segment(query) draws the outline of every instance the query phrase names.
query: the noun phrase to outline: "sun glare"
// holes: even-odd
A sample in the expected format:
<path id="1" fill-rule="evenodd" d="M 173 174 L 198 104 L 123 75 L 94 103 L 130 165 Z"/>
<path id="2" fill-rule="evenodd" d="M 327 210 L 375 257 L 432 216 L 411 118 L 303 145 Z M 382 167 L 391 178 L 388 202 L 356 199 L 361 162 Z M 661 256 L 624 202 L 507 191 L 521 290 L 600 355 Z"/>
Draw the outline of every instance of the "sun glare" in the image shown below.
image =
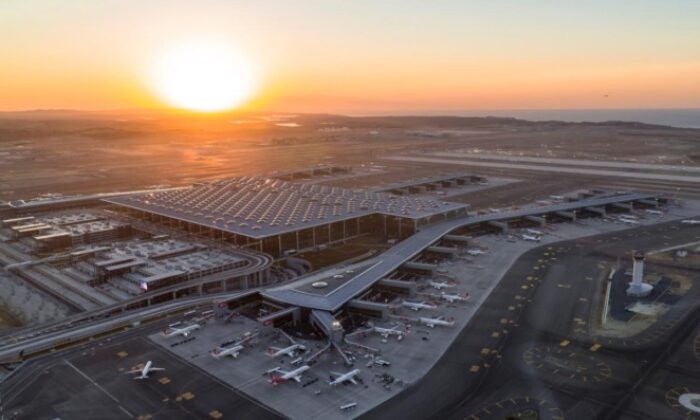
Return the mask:
<path id="1" fill-rule="evenodd" d="M 251 97 L 256 87 L 254 73 L 250 61 L 232 48 L 222 44 L 201 41 L 184 43 L 164 52 L 155 63 L 151 76 L 154 89 L 161 98 L 172 106 L 200 112 L 216 112 L 238 107 Z"/>

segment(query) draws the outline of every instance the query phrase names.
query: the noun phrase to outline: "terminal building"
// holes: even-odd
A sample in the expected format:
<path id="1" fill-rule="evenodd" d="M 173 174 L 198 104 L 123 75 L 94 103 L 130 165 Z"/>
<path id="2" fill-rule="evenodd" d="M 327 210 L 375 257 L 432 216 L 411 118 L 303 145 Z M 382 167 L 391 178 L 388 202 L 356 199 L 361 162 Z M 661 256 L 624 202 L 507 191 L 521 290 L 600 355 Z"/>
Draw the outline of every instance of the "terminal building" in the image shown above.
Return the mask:
<path id="1" fill-rule="evenodd" d="M 519 228 L 559 222 L 575 221 L 579 218 L 599 217 L 608 213 L 628 211 L 636 207 L 655 207 L 664 201 L 648 194 L 634 193 L 606 194 L 545 206 L 534 206 L 507 212 L 465 217 L 447 220 L 424 227 L 416 234 L 404 240 L 382 254 L 371 259 L 342 268 L 332 268 L 304 276 L 291 283 L 265 289 L 256 296 L 266 308 L 275 308 L 257 320 L 269 325 L 306 322 L 333 341 L 342 340 L 344 333 L 343 320 L 349 312 L 358 312 L 382 319 L 387 317 L 391 308 L 381 295 L 390 293 L 412 298 L 416 292 L 416 283 L 402 280 L 400 272 L 412 272 L 431 276 L 438 275 L 438 266 L 425 260 L 425 255 L 440 255 L 444 258 L 451 258 L 469 243 L 471 235 L 486 231 L 508 232 L 509 228 Z M 239 299 L 216 303 L 221 308 L 234 309 L 256 298 L 247 294 L 243 300 Z"/>
<path id="2" fill-rule="evenodd" d="M 344 242 L 348 239 L 365 234 L 381 234 L 386 238 L 402 239 L 412 235 L 425 225 L 467 215 L 467 205 L 460 203 L 453 203 L 419 195 L 401 196 L 381 192 L 359 191 L 336 187 L 288 182 L 277 179 L 256 177 L 241 177 L 222 181 L 196 185 L 190 188 L 109 198 L 104 200 L 129 211 L 131 215 L 245 246 L 276 256 L 288 255 L 296 252 Z"/>
<path id="3" fill-rule="evenodd" d="M 32 248 L 41 252 L 54 251 L 65 248 L 100 242 L 117 240 L 129 237 L 133 233 L 130 224 L 108 219 L 102 216 L 87 212 L 40 217 L 29 216 L 1 220 L 0 229 L 8 233 L 8 236 L 14 239 L 23 241 Z"/>

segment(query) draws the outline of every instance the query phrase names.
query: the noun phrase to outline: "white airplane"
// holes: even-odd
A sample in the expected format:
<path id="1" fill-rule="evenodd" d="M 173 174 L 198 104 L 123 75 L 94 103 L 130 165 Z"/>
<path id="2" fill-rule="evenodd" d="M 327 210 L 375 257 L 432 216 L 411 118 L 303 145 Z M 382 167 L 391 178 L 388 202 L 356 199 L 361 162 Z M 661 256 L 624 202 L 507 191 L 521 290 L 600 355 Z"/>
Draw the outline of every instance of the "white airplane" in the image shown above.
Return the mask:
<path id="1" fill-rule="evenodd" d="M 213 349 L 211 353 L 213 357 L 218 359 L 222 357 L 229 356 L 233 357 L 234 359 L 238 357 L 240 351 L 244 349 L 244 345 L 236 344 L 230 347 L 226 348 L 218 347 Z"/>
<path id="2" fill-rule="evenodd" d="M 447 288 L 454 288 L 455 286 L 456 285 L 445 282 L 437 282 L 429 279 L 428 283 L 430 286 L 438 290 L 441 290 Z"/>
<path id="3" fill-rule="evenodd" d="M 347 382 L 357 385 L 355 378 L 360 372 L 359 368 L 353 370 L 346 373 L 342 374 L 335 372 L 331 372 L 331 379 L 328 383 L 332 386 L 335 386 Z"/>
<path id="4" fill-rule="evenodd" d="M 464 295 L 454 294 L 447 294 L 443 292 L 442 292 L 440 296 L 442 299 L 450 303 L 454 303 L 458 301 L 465 302 L 469 300 L 469 295 L 468 293 Z"/>
<path id="5" fill-rule="evenodd" d="M 681 222 L 682 224 L 693 225 L 700 224 L 700 220 L 692 219 L 688 219 L 686 220 L 682 220 Z"/>
<path id="6" fill-rule="evenodd" d="M 302 374 L 311 368 L 307 365 L 304 365 L 292 371 L 285 371 L 277 367 L 266 372 L 272 375 L 269 381 L 270 384 L 277 385 L 290 379 L 297 382 L 301 382 Z"/>
<path id="7" fill-rule="evenodd" d="M 192 332 L 201 328 L 201 325 L 197 324 L 193 324 L 182 328 L 171 327 L 164 329 L 162 333 L 166 337 L 172 337 L 176 335 L 181 335 L 187 338 Z"/>
<path id="8" fill-rule="evenodd" d="M 412 310 L 417 311 L 418 311 L 422 309 L 435 309 L 438 307 L 437 306 L 425 303 L 424 301 L 419 302 L 415 302 L 405 301 L 406 300 L 402 301 L 402 306 L 404 306 Z"/>
<path id="9" fill-rule="evenodd" d="M 140 375 L 133 378 L 135 379 L 146 379 L 149 377 L 149 373 L 159 371 L 164 371 L 164 368 L 154 367 L 151 361 L 149 359 L 142 369 L 134 369 L 123 373 L 128 374 L 134 374 L 138 373 Z"/>
<path id="10" fill-rule="evenodd" d="M 397 336 L 397 339 L 401 340 L 406 334 L 406 330 L 400 330 L 398 325 L 391 328 L 387 328 L 375 326 L 373 329 L 376 333 L 380 334 L 385 339 L 392 335 Z"/>
<path id="11" fill-rule="evenodd" d="M 442 318 L 433 318 L 421 317 L 419 319 L 421 323 L 429 327 L 430 328 L 434 328 L 436 325 L 441 326 L 454 326 L 455 323 L 453 319 L 449 321 Z"/>
<path id="12" fill-rule="evenodd" d="M 539 236 L 543 236 L 543 232 L 539 230 L 533 229 L 526 229 L 526 232 L 532 235 Z"/>
<path id="13" fill-rule="evenodd" d="M 663 216 L 663 212 L 659 210 L 647 209 L 645 209 L 645 212 L 649 214 L 661 216 L 662 214 Z"/>
<path id="14" fill-rule="evenodd" d="M 467 250 L 467 254 L 471 255 L 472 256 L 476 256 L 485 254 L 486 252 L 480 249 L 476 248 L 475 249 L 471 249 Z"/>
<path id="15" fill-rule="evenodd" d="M 268 355 L 273 358 L 276 358 L 283 355 L 286 355 L 292 358 L 296 357 L 297 351 L 305 351 L 306 347 L 300 344 L 294 344 L 290 346 L 285 348 L 269 347 L 267 351 Z"/>
<path id="16" fill-rule="evenodd" d="M 538 236 L 524 234 L 520 236 L 522 239 L 528 241 L 538 242 L 542 239 Z"/>
<path id="17" fill-rule="evenodd" d="M 620 222 L 627 224 L 637 224 L 641 223 L 637 220 L 623 217 L 622 217 L 618 219 Z"/>

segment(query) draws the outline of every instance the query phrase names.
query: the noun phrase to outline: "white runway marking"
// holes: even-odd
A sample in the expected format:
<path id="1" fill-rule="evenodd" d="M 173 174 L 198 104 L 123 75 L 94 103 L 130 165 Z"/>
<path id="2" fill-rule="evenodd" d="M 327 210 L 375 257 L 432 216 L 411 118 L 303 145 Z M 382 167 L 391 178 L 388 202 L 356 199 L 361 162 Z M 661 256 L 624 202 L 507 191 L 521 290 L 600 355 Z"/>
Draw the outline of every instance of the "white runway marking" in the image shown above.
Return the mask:
<path id="1" fill-rule="evenodd" d="M 127 410 L 119 404 L 119 400 L 97 383 L 91 378 L 66 359 L 64 359 L 64 362 L 73 369 L 79 374 L 86 379 L 103 392 L 107 396 L 118 404 L 120 409 L 124 412 L 131 418 L 134 416 Z"/>

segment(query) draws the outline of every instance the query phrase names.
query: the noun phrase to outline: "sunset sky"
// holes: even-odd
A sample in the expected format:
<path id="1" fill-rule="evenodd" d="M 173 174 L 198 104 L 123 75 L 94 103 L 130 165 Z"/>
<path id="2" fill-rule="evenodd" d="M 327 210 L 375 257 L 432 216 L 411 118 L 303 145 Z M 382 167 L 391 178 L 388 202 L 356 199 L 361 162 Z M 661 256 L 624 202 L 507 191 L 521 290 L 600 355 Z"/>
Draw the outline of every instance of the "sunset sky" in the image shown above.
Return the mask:
<path id="1" fill-rule="evenodd" d="M 287 1 L 65 0 L 2 0 L 0 6 L 0 110 L 51 109 L 123 109 L 162 108 L 171 105 L 154 91 L 152 75 L 157 57 L 173 46 L 192 40 L 207 40 L 228 46 L 250 61 L 256 78 L 255 90 L 244 108 L 299 112 L 335 112 L 358 113 L 485 109 L 580 108 L 700 108 L 700 0 L 567 1 L 563 0 L 302 0 Z"/>

